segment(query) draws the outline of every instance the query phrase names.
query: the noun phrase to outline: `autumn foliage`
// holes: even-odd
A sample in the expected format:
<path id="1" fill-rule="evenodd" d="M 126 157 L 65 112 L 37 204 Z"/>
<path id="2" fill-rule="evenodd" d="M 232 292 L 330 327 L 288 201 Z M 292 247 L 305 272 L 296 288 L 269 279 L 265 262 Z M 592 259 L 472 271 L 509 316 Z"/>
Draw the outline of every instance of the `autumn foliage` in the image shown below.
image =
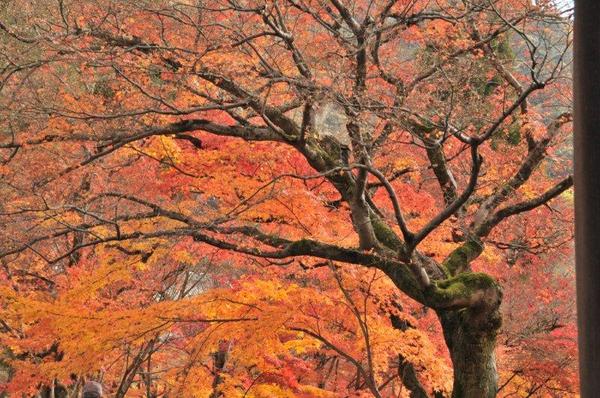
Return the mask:
<path id="1" fill-rule="evenodd" d="M 109 397 L 303 398 L 334 397 L 577 397 L 575 308 L 573 303 L 570 75 L 571 19 L 551 1 L 507 0 L 220 0 L 136 1 L 114 0 L 6 1 L 0 3 L 0 393 L 7 397 L 76 397 L 86 380 L 101 381 Z"/>

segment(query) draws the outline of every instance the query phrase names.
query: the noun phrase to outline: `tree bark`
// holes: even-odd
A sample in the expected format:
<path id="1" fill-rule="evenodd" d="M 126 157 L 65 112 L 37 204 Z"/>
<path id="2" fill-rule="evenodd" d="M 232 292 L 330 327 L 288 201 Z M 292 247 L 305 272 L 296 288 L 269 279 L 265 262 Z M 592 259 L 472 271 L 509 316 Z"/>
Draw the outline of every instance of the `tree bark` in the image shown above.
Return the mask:
<path id="1" fill-rule="evenodd" d="M 495 354 L 496 337 L 501 324 L 501 316 L 499 310 L 500 298 L 492 306 L 484 305 L 456 311 L 442 311 L 438 312 L 442 325 L 446 342 L 449 349 L 454 371 L 454 380 L 452 398 L 491 398 L 496 397 L 498 385 L 498 378 Z"/>

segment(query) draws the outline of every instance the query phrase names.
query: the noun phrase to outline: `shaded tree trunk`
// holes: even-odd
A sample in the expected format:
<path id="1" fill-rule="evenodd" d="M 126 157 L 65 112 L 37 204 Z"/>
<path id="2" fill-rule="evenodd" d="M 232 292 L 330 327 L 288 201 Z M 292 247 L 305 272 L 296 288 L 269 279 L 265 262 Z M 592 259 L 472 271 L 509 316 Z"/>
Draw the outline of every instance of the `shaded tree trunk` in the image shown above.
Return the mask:
<path id="1" fill-rule="evenodd" d="M 495 354 L 496 337 L 501 324 L 501 316 L 499 310 L 500 300 L 492 306 L 484 306 L 456 311 L 443 311 L 438 312 L 443 328 L 445 340 L 450 352 L 454 371 L 454 380 L 452 398 L 491 398 L 496 397 L 498 385 L 498 378 Z"/>
<path id="2" fill-rule="evenodd" d="M 427 398 L 429 397 L 426 390 L 419 380 L 416 369 L 413 364 L 406 360 L 406 359 L 403 355 L 399 354 L 398 361 L 398 374 L 403 384 L 410 392 L 409 394 L 410 398 Z M 390 318 L 393 327 L 399 330 L 405 331 L 411 328 L 407 321 L 393 314 Z M 436 398 L 441 397 L 441 393 L 434 392 L 434 397 Z M 399 303 L 395 303 L 398 309 L 403 310 Z"/>
<path id="3" fill-rule="evenodd" d="M 213 358 L 213 371 L 214 377 L 212 385 L 213 391 L 210 396 L 210 398 L 217 398 L 223 396 L 222 392 L 218 390 L 223 381 L 222 373 L 226 366 L 229 354 L 229 344 L 221 343 L 220 349 L 216 352 L 212 354 Z"/>

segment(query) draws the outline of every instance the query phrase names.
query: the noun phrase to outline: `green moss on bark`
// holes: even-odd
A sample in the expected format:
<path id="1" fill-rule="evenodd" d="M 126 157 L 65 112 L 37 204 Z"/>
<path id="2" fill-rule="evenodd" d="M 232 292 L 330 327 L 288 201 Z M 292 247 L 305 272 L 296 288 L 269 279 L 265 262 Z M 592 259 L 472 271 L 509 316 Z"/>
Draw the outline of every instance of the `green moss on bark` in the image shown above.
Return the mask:
<path id="1" fill-rule="evenodd" d="M 384 245 L 389 248 L 398 252 L 403 251 L 403 245 L 398 237 L 391 228 L 382 221 L 378 216 L 372 215 L 370 218 L 376 238 Z"/>
<path id="2" fill-rule="evenodd" d="M 447 279 L 435 282 L 432 284 L 427 295 L 427 303 L 430 307 L 438 309 L 447 308 L 465 308 L 475 304 L 475 302 L 483 297 L 490 290 L 499 291 L 499 286 L 495 280 L 490 276 L 484 273 L 479 273 L 467 272 Z"/>
<path id="3" fill-rule="evenodd" d="M 443 263 L 443 265 L 449 276 L 455 275 L 468 268 L 468 264 L 480 255 L 483 251 L 483 244 L 478 240 L 469 240 L 452 252 Z"/>

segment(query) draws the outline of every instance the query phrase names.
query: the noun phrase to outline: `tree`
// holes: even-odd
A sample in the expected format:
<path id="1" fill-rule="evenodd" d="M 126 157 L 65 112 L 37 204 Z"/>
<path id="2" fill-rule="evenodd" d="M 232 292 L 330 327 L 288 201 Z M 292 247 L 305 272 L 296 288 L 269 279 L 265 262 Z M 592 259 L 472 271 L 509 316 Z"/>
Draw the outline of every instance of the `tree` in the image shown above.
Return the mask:
<path id="1" fill-rule="evenodd" d="M 125 368 L 114 390 L 123 397 L 132 385 L 146 384 L 148 397 L 157 395 L 152 383 L 151 359 L 173 363 L 178 345 L 164 334 L 177 323 L 177 334 L 194 347 L 175 379 L 212 379 L 189 394 L 232 394 L 241 376 L 225 371 L 232 351 L 246 375 L 256 377 L 249 359 L 267 355 L 256 346 L 283 355 L 285 337 L 271 326 L 286 323 L 289 335 L 333 352 L 355 371 L 355 388 L 379 397 L 388 395 L 383 364 L 395 360 L 401 381 L 413 394 L 445 393 L 444 382 L 423 384 L 423 369 L 444 369 L 431 354 L 413 355 L 406 344 L 433 349 L 403 310 L 424 307 L 434 310 L 440 323 L 453 367 L 452 397 L 494 397 L 499 386 L 494 352 L 501 321 L 501 250 L 518 257 L 526 250 L 561 252 L 569 238 L 570 160 L 564 149 L 571 121 L 568 76 L 571 23 L 548 2 L 517 0 L 477 1 L 324 1 L 320 0 L 242 1 L 36 1 L 22 7 L 7 1 L 2 12 L 2 195 L 2 258 L 4 269 L 3 333 L 18 380 L 25 380 L 34 360 L 51 361 L 55 378 L 62 379 L 75 369 L 93 370 L 83 355 L 66 369 L 64 355 L 77 353 L 87 331 L 112 326 L 116 334 L 94 342 L 94 359 L 115 348 L 114 341 L 127 342 Z M 200 260 L 209 258 L 204 264 L 224 264 L 248 275 L 237 283 L 232 273 L 204 277 Z M 387 352 L 370 340 L 382 331 L 410 336 Z M 297 267 L 326 272 L 323 282 L 281 283 L 299 275 Z M 354 328 L 329 318 L 340 306 L 327 306 L 328 295 L 346 306 Z M 329 335 L 349 332 L 362 343 L 349 348 Z M 254 337 L 254 348 L 227 337 L 225 331 Z M 214 349 L 211 373 L 194 364 Z M 306 326 L 315 317 L 331 323 L 323 332 Z M 378 296 L 370 295 L 369 278 L 380 281 Z M 316 294 L 322 301 L 316 314 L 308 310 Z M 220 325 L 210 338 L 204 333 L 211 324 Z M 251 302 L 265 300 L 258 316 Z M 297 347 L 296 353 L 310 351 L 314 362 L 318 351 Z M 59 315 L 40 318 L 41 309 Z M 168 342 L 172 352 L 158 351 Z M 265 275 L 265 264 L 277 277 Z"/>

